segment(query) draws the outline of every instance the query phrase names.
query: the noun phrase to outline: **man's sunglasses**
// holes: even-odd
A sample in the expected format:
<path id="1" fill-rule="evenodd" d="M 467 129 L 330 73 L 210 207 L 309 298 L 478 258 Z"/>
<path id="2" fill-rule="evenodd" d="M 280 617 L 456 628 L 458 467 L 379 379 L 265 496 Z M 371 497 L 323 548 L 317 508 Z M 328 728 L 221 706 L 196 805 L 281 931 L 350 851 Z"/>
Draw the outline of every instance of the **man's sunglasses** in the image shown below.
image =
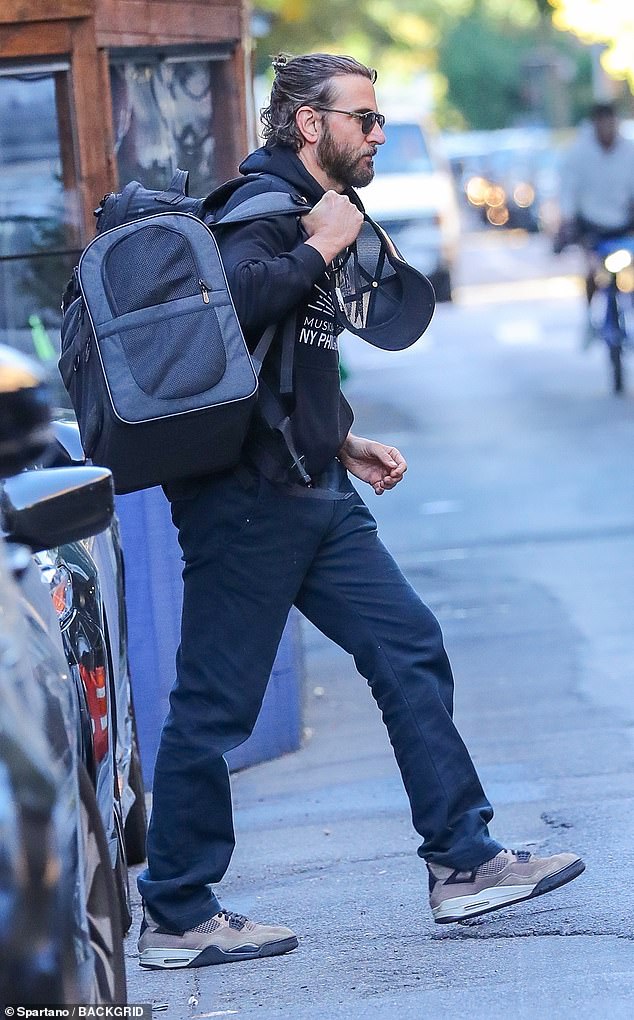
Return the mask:
<path id="1" fill-rule="evenodd" d="M 379 113 L 372 111 L 362 113 L 332 108 L 319 107 L 318 109 L 324 112 L 335 112 L 358 119 L 360 124 L 363 135 L 367 135 L 371 133 L 375 125 L 378 124 L 379 128 L 383 129 L 386 120 L 385 116 Z"/>

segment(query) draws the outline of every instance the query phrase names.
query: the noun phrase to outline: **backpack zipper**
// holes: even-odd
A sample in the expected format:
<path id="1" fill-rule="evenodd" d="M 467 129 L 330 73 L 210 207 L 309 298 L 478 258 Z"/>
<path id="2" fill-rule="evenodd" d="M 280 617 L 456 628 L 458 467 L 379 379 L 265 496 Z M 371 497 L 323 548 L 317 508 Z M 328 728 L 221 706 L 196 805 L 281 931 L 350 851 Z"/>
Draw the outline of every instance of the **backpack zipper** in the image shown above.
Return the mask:
<path id="1" fill-rule="evenodd" d="M 198 283 L 201 290 L 203 302 L 209 305 L 209 291 L 210 289 L 206 283 L 201 279 L 199 279 Z"/>

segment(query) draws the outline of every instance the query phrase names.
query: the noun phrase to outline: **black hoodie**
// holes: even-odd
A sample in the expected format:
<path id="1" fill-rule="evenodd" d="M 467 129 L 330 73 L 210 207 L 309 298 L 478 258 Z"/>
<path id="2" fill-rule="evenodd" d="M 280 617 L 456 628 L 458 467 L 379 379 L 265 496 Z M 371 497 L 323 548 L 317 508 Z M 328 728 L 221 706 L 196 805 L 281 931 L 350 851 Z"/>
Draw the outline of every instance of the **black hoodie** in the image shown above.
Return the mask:
<path id="1" fill-rule="evenodd" d="M 313 477 L 321 473 L 337 454 L 352 424 L 353 414 L 340 389 L 339 358 L 337 337 L 339 332 L 329 291 L 326 262 L 318 251 L 305 243 L 298 217 L 280 216 L 226 229 L 218 233 L 217 237 L 237 313 L 251 351 L 268 325 L 285 320 L 289 313 L 296 312 L 293 391 L 293 398 L 280 398 L 290 413 L 294 441 L 299 454 L 304 455 L 306 470 Z M 240 173 L 274 175 L 245 182 L 225 205 L 225 212 L 253 195 L 268 191 L 286 190 L 305 199 L 313 206 L 323 196 L 324 190 L 306 169 L 290 147 L 268 144 L 248 156 L 240 166 Z M 256 414 L 245 449 L 257 463 L 257 449 L 263 447 L 281 463 L 288 465 L 289 457 L 279 434 L 271 432 Z M 262 378 L 277 397 L 280 390 L 281 343 L 276 339 L 264 362 Z M 349 192 L 351 200 L 360 205 L 355 192 Z M 286 188 L 280 187 L 280 178 L 287 184 Z"/>

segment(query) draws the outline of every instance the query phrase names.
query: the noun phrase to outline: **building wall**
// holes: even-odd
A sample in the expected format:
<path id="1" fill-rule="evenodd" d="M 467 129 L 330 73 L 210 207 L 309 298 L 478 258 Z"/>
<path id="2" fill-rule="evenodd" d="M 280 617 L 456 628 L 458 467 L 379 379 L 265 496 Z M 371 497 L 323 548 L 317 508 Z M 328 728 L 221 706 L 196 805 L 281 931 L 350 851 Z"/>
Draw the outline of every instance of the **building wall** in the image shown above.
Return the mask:
<path id="1" fill-rule="evenodd" d="M 184 43 L 219 42 L 242 39 L 244 33 L 245 5 L 233 0 L 155 0 L 96 0 L 96 30 L 100 46 L 111 47 L 154 46 L 169 43 Z"/>
<path id="2" fill-rule="evenodd" d="M 228 58 L 220 86 L 223 92 L 217 107 L 223 116 L 218 128 L 223 137 L 223 173 L 229 177 L 248 148 L 247 105 L 247 82 L 249 78 L 249 56 L 247 4 L 242 0 L 48 0 L 2 0 L 0 7 L 0 60 L 42 60 L 64 54 L 70 58 L 74 141 L 77 152 L 76 187 L 80 195 L 82 240 L 86 241 L 92 234 L 92 212 L 97 198 L 118 185 L 117 165 L 114 151 L 107 55 L 111 49 L 147 50 L 185 48 L 224 47 Z"/>

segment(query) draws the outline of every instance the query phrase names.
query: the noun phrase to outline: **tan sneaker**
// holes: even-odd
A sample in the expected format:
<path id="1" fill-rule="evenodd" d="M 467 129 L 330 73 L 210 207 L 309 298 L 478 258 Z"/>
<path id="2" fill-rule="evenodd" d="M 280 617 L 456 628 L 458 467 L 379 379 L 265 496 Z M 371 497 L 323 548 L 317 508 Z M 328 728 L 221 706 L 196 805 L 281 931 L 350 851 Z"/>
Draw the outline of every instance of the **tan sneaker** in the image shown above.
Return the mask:
<path id="1" fill-rule="evenodd" d="M 181 933 L 173 933 L 163 928 L 152 919 L 146 908 L 138 944 L 140 965 L 145 968 L 156 969 L 168 969 L 197 967 L 248 960 L 283 954 L 294 950 L 298 945 L 298 939 L 290 929 L 280 926 L 268 926 L 252 922 L 242 915 L 224 910 L 192 929 Z"/>
<path id="2" fill-rule="evenodd" d="M 544 858 L 537 857 L 527 851 L 502 850 L 493 858 L 471 871 L 463 872 L 431 863 L 427 864 L 430 880 L 430 903 L 436 923 L 449 923 L 480 915 L 551 891 L 573 880 L 585 870 L 585 863 L 575 854 L 563 853 Z"/>

